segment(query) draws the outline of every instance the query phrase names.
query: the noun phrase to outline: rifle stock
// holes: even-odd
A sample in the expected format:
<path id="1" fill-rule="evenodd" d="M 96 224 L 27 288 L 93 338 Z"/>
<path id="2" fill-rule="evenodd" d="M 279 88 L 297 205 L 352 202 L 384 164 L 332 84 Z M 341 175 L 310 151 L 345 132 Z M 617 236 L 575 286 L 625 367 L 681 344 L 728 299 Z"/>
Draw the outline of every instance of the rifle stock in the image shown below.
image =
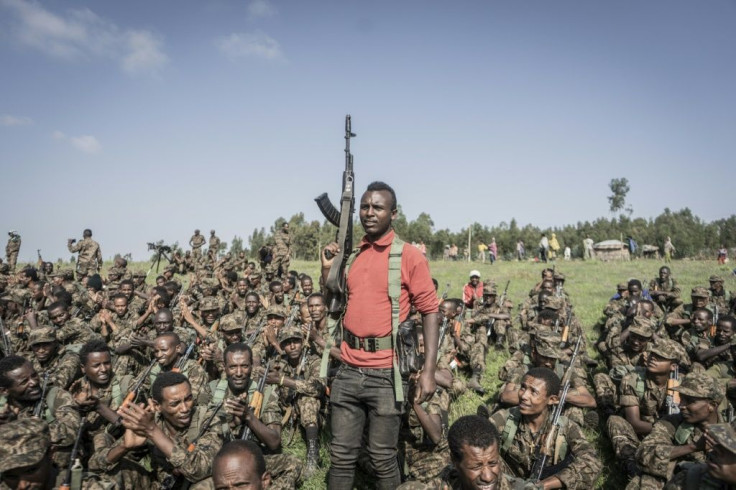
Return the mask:
<path id="1" fill-rule="evenodd" d="M 256 391 L 252 395 L 249 406 L 253 411 L 254 416 L 258 418 L 260 417 L 263 401 L 263 393 L 266 381 L 272 362 L 270 359 L 265 366 L 263 377 L 259 381 Z M 246 425 L 241 438 L 245 440 L 249 439 L 251 432 L 250 427 Z"/>

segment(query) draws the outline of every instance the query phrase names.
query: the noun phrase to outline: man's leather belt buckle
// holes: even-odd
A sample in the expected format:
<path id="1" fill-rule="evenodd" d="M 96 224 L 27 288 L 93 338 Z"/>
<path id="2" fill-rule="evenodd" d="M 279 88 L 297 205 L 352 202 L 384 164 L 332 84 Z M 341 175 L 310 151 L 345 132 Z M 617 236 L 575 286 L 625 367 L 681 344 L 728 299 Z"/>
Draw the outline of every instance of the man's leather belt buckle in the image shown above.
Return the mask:
<path id="1" fill-rule="evenodd" d="M 374 353 L 382 349 L 380 341 L 384 338 L 362 338 L 355 335 L 345 328 L 343 338 L 351 348 L 364 350 L 366 352 Z"/>

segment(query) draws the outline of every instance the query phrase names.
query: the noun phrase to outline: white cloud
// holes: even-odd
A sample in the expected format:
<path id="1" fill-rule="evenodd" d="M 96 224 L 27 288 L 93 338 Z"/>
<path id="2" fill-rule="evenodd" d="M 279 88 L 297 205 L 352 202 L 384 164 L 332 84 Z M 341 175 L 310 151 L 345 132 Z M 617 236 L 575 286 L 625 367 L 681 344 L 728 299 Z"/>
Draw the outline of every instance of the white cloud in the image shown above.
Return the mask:
<path id="1" fill-rule="evenodd" d="M 33 123 L 32 119 L 28 117 L 22 116 L 15 116 L 6 114 L 1 116 L 0 117 L 0 125 L 5 126 L 20 126 L 29 125 Z"/>
<path id="2" fill-rule="evenodd" d="M 164 53 L 161 48 L 162 43 L 161 40 L 148 31 L 132 31 L 127 34 L 128 54 L 122 59 L 122 69 L 128 73 L 135 74 L 149 72 L 154 73 L 160 69 L 168 61 L 168 57 Z"/>
<path id="3" fill-rule="evenodd" d="M 15 21 L 12 27 L 13 34 L 17 41 L 57 59 L 76 60 L 108 59 L 118 62 L 124 72 L 132 74 L 155 73 L 169 60 L 162 49 L 162 43 L 153 33 L 146 31 L 121 29 L 115 24 L 100 17 L 88 9 L 71 10 L 62 15 L 51 12 L 35 2 L 23 0 L 0 0 L 0 5 L 14 14 Z"/>
<path id="4" fill-rule="evenodd" d="M 277 9 L 271 4 L 269 0 L 254 0 L 249 3 L 247 10 L 249 19 L 254 19 L 273 16 L 277 14 Z"/>
<path id="5" fill-rule="evenodd" d="M 52 134 L 52 138 L 59 141 L 67 141 L 75 148 L 86 153 L 93 154 L 97 153 L 102 150 L 102 146 L 95 136 L 88 135 L 84 135 L 76 137 L 70 137 L 58 130 L 55 130 Z"/>
<path id="6" fill-rule="evenodd" d="M 252 57 L 256 57 L 271 60 L 283 59 L 284 55 L 279 44 L 275 39 L 260 31 L 246 33 L 233 33 L 216 41 L 218 48 L 226 55 L 231 58 Z"/>
<path id="7" fill-rule="evenodd" d="M 70 138 L 71 144 L 78 149 L 86 153 L 94 154 L 100 151 L 102 147 L 98 140 L 94 136 L 88 135 L 82 135 L 82 136 Z"/>

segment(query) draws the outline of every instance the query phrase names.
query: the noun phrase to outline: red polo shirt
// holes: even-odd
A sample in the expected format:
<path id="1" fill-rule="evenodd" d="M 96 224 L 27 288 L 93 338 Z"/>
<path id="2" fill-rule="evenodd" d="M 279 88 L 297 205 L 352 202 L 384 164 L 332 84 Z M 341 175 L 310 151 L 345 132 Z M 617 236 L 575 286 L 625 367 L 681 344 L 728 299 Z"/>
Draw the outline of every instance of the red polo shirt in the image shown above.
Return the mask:
<path id="1" fill-rule="evenodd" d="M 344 327 L 358 337 L 383 337 L 392 334 L 391 313 L 391 303 L 388 293 L 388 261 L 391 244 L 396 232 L 392 230 L 373 244 L 364 237 L 360 244 L 361 251 L 350 267 L 347 279 L 348 301 L 343 323 Z M 416 247 L 405 244 L 402 251 L 401 268 L 400 320 L 404 321 L 408 317 L 411 303 L 422 314 L 436 313 L 438 309 L 436 293 L 432 280 L 427 260 Z M 371 368 L 392 368 L 392 350 L 383 350 L 373 353 L 349 347 L 345 342 L 341 344 L 342 361 L 351 366 Z"/>

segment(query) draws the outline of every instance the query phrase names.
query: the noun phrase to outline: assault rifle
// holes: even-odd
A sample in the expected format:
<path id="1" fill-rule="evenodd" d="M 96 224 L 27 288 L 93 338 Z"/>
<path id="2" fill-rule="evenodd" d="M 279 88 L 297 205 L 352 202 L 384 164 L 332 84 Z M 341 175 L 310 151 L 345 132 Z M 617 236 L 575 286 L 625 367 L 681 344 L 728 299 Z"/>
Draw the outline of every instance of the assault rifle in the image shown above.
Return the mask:
<path id="1" fill-rule="evenodd" d="M 271 366 L 272 360 L 269 360 L 266 365 L 263 376 L 259 382 L 256 391 L 254 392 L 250 401 L 249 407 L 253 409 L 253 413 L 256 418 L 260 417 L 260 414 L 264 400 L 263 399 L 265 383 Z M 251 433 L 251 429 L 247 424 L 240 439 L 244 440 L 249 440 Z"/>
<path id="2" fill-rule="evenodd" d="M 716 334 L 716 329 L 719 317 L 719 312 L 718 305 L 714 303 L 713 322 L 710 331 L 710 336 L 711 338 L 715 338 Z"/>
<path id="3" fill-rule="evenodd" d="M 450 287 L 450 283 L 446 283 L 445 289 L 444 290 L 441 296 L 442 300 L 446 300 L 448 296 L 448 292 Z"/>
<path id="4" fill-rule="evenodd" d="M 85 421 L 82 421 L 79 428 L 71 454 L 70 465 L 68 469 L 63 483 L 59 488 L 59 490 L 81 490 L 82 484 L 82 473 L 83 467 L 79 457 L 78 459 L 80 441 L 86 427 Z"/>
<path id="5" fill-rule="evenodd" d="M 121 407 L 127 407 L 131 403 L 135 402 L 139 392 L 146 379 L 157 362 L 157 359 L 153 359 L 149 365 L 146 369 L 137 380 L 128 394 L 121 405 Z"/>
<path id="6" fill-rule="evenodd" d="M 670 376 L 667 383 L 667 389 L 666 402 L 668 415 L 676 414 L 680 413 L 679 404 L 680 399 L 679 392 L 675 391 L 674 388 L 680 386 L 679 371 L 679 366 L 675 364 L 675 369 L 670 372 Z"/>
<path id="7" fill-rule="evenodd" d="M 187 449 L 188 452 L 193 452 L 196 447 L 197 442 L 205 433 L 209 428 L 212 422 L 222 407 L 224 403 L 224 398 L 214 409 L 210 416 L 206 420 L 202 426 L 198 434 L 192 441 L 189 445 Z"/>
<path id="8" fill-rule="evenodd" d="M 345 289 L 345 271 L 348 258 L 353 248 L 352 237 L 354 206 L 355 202 L 354 189 L 353 156 L 350 151 L 350 139 L 356 136 L 351 130 L 351 116 L 347 114 L 345 122 L 345 168 L 342 179 L 342 192 L 339 212 L 330 201 L 326 192 L 314 199 L 324 217 L 332 224 L 338 228 L 336 238 L 339 248 L 325 283 L 325 287 L 331 297 L 328 311 L 332 314 L 340 313 L 346 304 Z"/>
<path id="9" fill-rule="evenodd" d="M 568 308 L 567 317 L 562 331 L 561 338 L 560 349 L 564 349 L 568 346 L 568 342 L 570 330 L 570 326 L 572 317 L 572 308 Z"/>
<path id="10" fill-rule="evenodd" d="M 14 352 L 12 341 L 8 333 L 6 332 L 4 323 L 0 317 L 0 340 L 2 344 L 2 350 L 5 357 L 12 355 Z"/>
<path id="11" fill-rule="evenodd" d="M 39 418 L 41 417 L 41 413 L 44 405 L 49 383 L 49 375 L 48 371 L 44 373 L 43 378 L 41 396 L 39 400 L 36 404 L 33 411 L 33 416 Z"/>
<path id="12" fill-rule="evenodd" d="M 439 332 L 439 336 L 438 349 L 441 349 L 442 344 L 448 328 L 448 321 L 447 317 L 444 317 L 442 324 L 441 324 Z"/>
<path id="13" fill-rule="evenodd" d="M 174 372 L 179 372 L 183 369 L 191 355 L 196 344 L 196 341 L 189 344 L 183 356 L 181 357 L 172 370 Z"/>
<path id="14" fill-rule="evenodd" d="M 266 323 L 266 318 L 265 315 L 257 327 L 255 331 L 252 332 L 249 336 L 244 339 L 244 343 L 251 347 L 257 339 Z"/>
<path id="15" fill-rule="evenodd" d="M 567 369 L 563 377 L 563 383 L 559 398 L 559 402 L 555 408 L 552 417 L 551 426 L 548 421 L 548 429 L 544 436 L 540 440 L 535 449 L 534 463 L 531 470 L 531 477 L 534 482 L 539 482 L 542 478 L 547 459 L 554 451 L 552 444 L 556 436 L 560 426 L 560 417 L 564 408 L 568 392 L 570 387 L 572 374 L 580 347 L 582 338 L 582 335 L 577 341 Z"/>

